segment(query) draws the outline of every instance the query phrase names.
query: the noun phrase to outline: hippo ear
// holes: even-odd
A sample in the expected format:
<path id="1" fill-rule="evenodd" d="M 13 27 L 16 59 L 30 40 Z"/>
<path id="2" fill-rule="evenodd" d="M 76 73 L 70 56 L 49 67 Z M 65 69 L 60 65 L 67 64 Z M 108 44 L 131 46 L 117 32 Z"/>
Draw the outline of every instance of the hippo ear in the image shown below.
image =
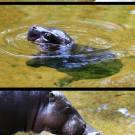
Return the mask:
<path id="1" fill-rule="evenodd" d="M 55 97 L 54 93 L 50 92 L 49 95 L 49 101 L 53 102 L 54 100 L 55 102 Z"/>
<path id="2" fill-rule="evenodd" d="M 51 98 L 55 96 L 51 91 L 49 94 L 49 98 Z"/>

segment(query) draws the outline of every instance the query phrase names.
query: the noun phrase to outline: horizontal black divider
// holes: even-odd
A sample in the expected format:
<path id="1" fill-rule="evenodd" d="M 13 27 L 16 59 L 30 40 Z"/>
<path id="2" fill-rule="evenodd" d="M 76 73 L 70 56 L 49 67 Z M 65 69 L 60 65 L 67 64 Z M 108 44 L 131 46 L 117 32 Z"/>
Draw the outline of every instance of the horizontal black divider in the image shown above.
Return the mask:
<path id="1" fill-rule="evenodd" d="M 0 5 L 135 5 L 135 2 L 6 2 L 3 0 L 3 2 L 0 2 Z"/>
<path id="2" fill-rule="evenodd" d="M 12 88 L 14 87 L 10 88 L 12 87 L 6 87 L 8 88 L 2 87 L 4 88 L 0 88 L 0 91 L 10 90 L 13 91 L 11 90 L 24 91 L 28 91 L 26 90 L 35 91 L 39 90 L 42 91 L 46 90 L 61 91 L 135 91 L 135 88 L 131 87 L 133 88 L 129 87 L 121 87 L 123 88 L 119 87 L 121 88 L 115 87 L 111 88 L 107 87 L 106 88 L 100 87 L 102 88 L 97 87 L 96 89 L 96 87 L 88 88 L 84 88 L 80 87 L 78 88 L 74 87 L 76 88 L 72 87 L 74 88 L 68 87 L 63 88 L 53 87 L 48 88 L 50 87 L 43 88 L 39 87 L 32 87 L 34 88 L 30 87 L 28 88 L 22 87 L 18 87 Z"/>

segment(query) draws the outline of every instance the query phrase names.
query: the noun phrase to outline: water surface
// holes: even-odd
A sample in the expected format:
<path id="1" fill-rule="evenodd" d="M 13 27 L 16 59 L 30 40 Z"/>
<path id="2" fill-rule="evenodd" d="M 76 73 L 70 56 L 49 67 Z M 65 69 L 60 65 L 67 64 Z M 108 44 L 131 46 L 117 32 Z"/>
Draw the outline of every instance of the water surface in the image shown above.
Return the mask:
<path id="1" fill-rule="evenodd" d="M 134 14 L 135 6 L 105 6 L 101 5 L 93 6 L 95 5 L 87 6 L 65 6 L 54 6 L 56 5 L 48 6 L 38 6 L 35 5 L 31 6 L 1 6 L 0 9 L 1 14 L 0 17 L 0 65 L 0 76 L 1 74 L 0 85 L 2 87 L 69 87 L 135 87 L 135 66 L 134 62 L 135 58 L 135 16 Z M 114 59 L 107 59 L 103 61 L 99 62 L 93 63 L 83 68 L 75 69 L 71 70 L 67 69 L 61 69 L 59 64 L 59 68 L 51 66 L 44 64 L 37 67 L 27 65 L 29 60 L 30 61 L 32 57 L 28 57 L 38 53 L 38 50 L 35 45 L 27 41 L 26 37 L 28 29 L 32 24 L 37 24 L 46 27 L 55 27 L 60 28 L 67 32 L 76 42 L 80 47 L 86 46 L 98 49 L 100 51 L 106 49 L 115 54 L 116 58 Z M 50 63 L 57 63 L 55 61 Z"/>

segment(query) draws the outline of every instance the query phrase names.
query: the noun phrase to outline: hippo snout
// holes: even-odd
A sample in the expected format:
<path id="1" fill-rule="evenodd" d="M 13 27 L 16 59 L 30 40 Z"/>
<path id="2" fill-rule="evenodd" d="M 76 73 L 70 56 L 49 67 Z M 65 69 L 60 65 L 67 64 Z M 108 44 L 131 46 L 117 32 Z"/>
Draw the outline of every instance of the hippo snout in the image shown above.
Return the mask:
<path id="1" fill-rule="evenodd" d="M 28 32 L 27 36 L 27 40 L 30 41 L 34 41 L 40 37 L 40 32 L 37 28 L 37 25 L 32 25 L 34 26 L 31 26 Z"/>
<path id="2" fill-rule="evenodd" d="M 38 46 L 37 48 L 42 52 L 48 53 L 46 52 L 50 53 L 49 54 L 53 52 L 55 53 L 53 54 L 63 54 L 68 52 L 73 49 L 74 41 L 67 33 L 60 29 L 56 28 L 47 27 L 43 27 L 36 25 L 34 25 L 30 27 L 27 34 L 27 40 L 37 45 Z"/>

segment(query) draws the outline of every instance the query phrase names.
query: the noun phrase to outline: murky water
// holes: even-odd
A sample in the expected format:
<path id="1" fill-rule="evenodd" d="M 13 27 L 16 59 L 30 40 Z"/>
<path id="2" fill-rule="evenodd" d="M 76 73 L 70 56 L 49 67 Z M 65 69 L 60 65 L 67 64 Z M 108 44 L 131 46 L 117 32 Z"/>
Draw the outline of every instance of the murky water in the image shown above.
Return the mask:
<path id="1" fill-rule="evenodd" d="M 93 6 L 54 6 L 38 6 L 1 6 L 0 9 L 1 13 L 0 18 L 1 23 L 0 26 L 0 76 L 1 74 L 0 85 L 2 87 L 15 87 L 19 86 L 24 87 L 91 87 L 122 87 L 126 86 L 130 87 L 134 87 L 135 75 L 135 65 L 133 61 L 135 60 L 135 20 L 134 9 L 135 11 L 135 6 Z M 95 48 L 102 54 L 103 50 L 107 50 L 108 53 L 116 55 L 115 59 L 110 59 L 108 55 L 101 55 L 106 59 L 95 61 L 95 57 L 88 58 L 91 60 L 89 65 L 79 68 L 72 68 L 71 70 L 68 68 L 62 68 L 62 63 L 59 64 L 57 60 L 50 60 L 45 59 L 44 61 L 40 59 L 33 60 L 34 55 L 38 53 L 38 50 L 35 45 L 27 41 L 26 37 L 28 29 L 32 24 L 37 24 L 46 27 L 55 27 L 60 28 L 67 32 L 76 42 L 79 47 L 86 47 Z M 95 51 L 93 53 L 96 58 L 100 58 Z M 76 61 L 75 66 L 78 65 Z M 70 66 L 73 65 L 73 61 Z M 88 54 L 91 55 L 91 52 Z M 53 66 L 57 64 L 57 66 Z"/>

